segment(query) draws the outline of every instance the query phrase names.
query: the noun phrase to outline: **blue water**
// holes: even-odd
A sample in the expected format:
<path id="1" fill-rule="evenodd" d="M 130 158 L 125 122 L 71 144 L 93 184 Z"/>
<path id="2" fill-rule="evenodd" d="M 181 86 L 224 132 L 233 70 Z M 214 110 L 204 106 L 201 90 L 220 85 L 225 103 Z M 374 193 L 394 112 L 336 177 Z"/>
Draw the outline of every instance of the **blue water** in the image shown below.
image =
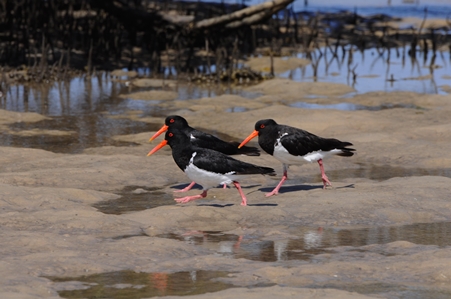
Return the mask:
<path id="1" fill-rule="evenodd" d="M 377 14 L 385 14 L 394 17 L 414 17 L 423 18 L 424 14 L 424 9 L 428 8 L 428 18 L 446 18 L 451 12 L 451 0 L 445 0 L 372 0 L 371 1 L 365 0 L 307 0 L 307 6 L 305 0 L 295 0 L 292 5 L 295 12 L 305 11 L 310 12 L 315 12 L 319 11 L 326 12 L 338 12 L 343 10 L 354 11 L 361 15 L 366 16 Z M 244 0 L 207 0 L 210 2 L 222 2 L 232 4 L 241 4 Z M 249 6 L 265 2 L 265 0 L 247 0 L 243 2 Z"/>
<path id="2" fill-rule="evenodd" d="M 318 11 L 327 12 L 337 12 L 341 10 L 346 10 L 355 11 L 359 14 L 365 16 L 377 14 L 385 14 L 394 17 L 414 17 L 423 18 L 424 14 L 424 9 L 427 8 L 428 12 L 428 18 L 445 18 L 451 13 L 451 1 L 439 0 L 414 0 L 413 3 L 407 3 L 411 1 L 394 0 L 390 1 L 386 0 L 374 0 L 370 1 L 348 0 L 333 1 L 329 0 L 309 0 L 307 6 L 304 5 L 304 0 L 298 0 L 293 3 L 295 11 L 307 11 L 314 12 Z"/>
<path id="3" fill-rule="evenodd" d="M 347 45 L 344 56 L 342 47 L 337 50 L 338 58 L 334 58 L 331 52 L 326 49 L 322 49 L 324 55 L 320 56 L 317 49 L 313 58 L 317 60 L 317 77 L 313 77 L 314 73 L 313 64 L 280 74 L 282 78 L 286 77 L 296 81 L 309 82 L 317 81 L 338 83 L 350 85 L 359 93 L 363 93 L 379 91 L 391 92 L 396 91 L 410 91 L 419 93 L 446 94 L 440 87 L 451 84 L 450 75 L 451 54 L 447 52 L 437 52 L 433 63 L 433 52 L 429 51 L 426 60 L 423 54 L 418 54 L 416 60 L 411 60 L 407 53 L 409 48 L 392 48 L 380 53 L 374 48 L 363 51 L 354 50 L 351 61 L 349 53 L 350 46 Z M 352 68 L 356 75 L 355 82 L 352 77 Z M 430 68 L 431 63 L 436 67 Z M 303 53 L 298 55 L 302 57 Z"/>

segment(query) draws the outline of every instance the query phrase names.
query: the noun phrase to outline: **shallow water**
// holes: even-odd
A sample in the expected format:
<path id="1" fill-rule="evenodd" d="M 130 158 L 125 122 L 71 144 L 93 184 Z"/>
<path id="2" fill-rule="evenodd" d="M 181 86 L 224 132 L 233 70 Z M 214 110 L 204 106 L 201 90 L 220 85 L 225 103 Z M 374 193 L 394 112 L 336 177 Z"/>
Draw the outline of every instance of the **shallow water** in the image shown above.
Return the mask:
<path id="1" fill-rule="evenodd" d="M 391 48 L 380 53 L 375 49 L 368 49 L 362 52 L 351 46 L 346 46 L 345 49 L 339 47 L 335 57 L 330 49 L 315 50 L 312 54 L 314 63 L 280 74 L 281 77 L 289 78 L 295 81 L 310 82 L 331 82 L 345 84 L 353 87 L 357 93 L 363 93 L 381 91 L 389 92 L 398 91 L 408 91 L 420 93 L 441 94 L 447 94 L 440 87 L 451 83 L 450 72 L 451 56 L 450 52 L 437 52 L 433 63 L 436 67 L 430 68 L 434 56 L 431 50 L 425 56 L 419 52 L 416 60 L 412 60 L 407 54 L 408 48 Z M 357 76 L 354 82 L 353 78 L 352 68 Z M 304 57 L 304 54 L 299 54 L 299 57 Z"/>
<path id="2" fill-rule="evenodd" d="M 415 0 L 411 1 L 405 0 L 374 0 L 370 1 L 354 0 L 342 0 L 338 1 L 334 0 L 300 0 L 294 2 L 293 5 L 295 11 L 304 11 L 314 13 L 318 11 L 329 12 L 339 12 L 343 10 L 353 11 L 355 10 L 358 14 L 366 16 L 378 14 L 383 14 L 396 17 L 412 17 L 423 18 L 424 14 L 424 7 L 428 8 L 428 14 L 430 18 L 446 18 L 448 15 L 451 8 L 451 2 L 447 0 Z M 250 0 L 245 3 L 251 5 L 257 4 L 263 2 L 263 0 Z M 233 0 L 227 0 L 230 2 L 237 3 Z M 212 0 L 219 2 L 225 0 Z"/>
<path id="3" fill-rule="evenodd" d="M 108 118 L 105 114 L 91 113 L 82 115 L 69 115 L 53 117 L 49 120 L 45 120 L 35 123 L 27 123 L 21 122 L 10 125 L 9 128 L 14 131 L 31 130 L 35 129 L 67 131 L 72 133 L 63 136 L 41 135 L 23 136 L 7 133 L 0 133 L 1 138 L 0 145 L 6 146 L 32 148 L 36 148 L 59 153 L 73 154 L 82 152 L 86 148 L 105 146 L 135 146 L 135 143 L 118 141 L 112 139 L 111 137 L 118 135 L 134 134 L 157 129 L 158 125 L 153 125 L 142 122 L 125 119 L 118 119 Z"/>
<path id="4" fill-rule="evenodd" d="M 351 292 L 356 292 L 369 295 L 374 294 L 385 296 L 382 298 L 399 299 L 446 299 L 451 298 L 451 294 L 450 292 L 434 289 L 429 289 L 421 287 L 413 286 L 408 286 L 396 284 L 380 283 L 361 283 L 359 284 L 342 285 L 334 284 L 324 284 L 320 286 L 312 286 L 312 288 L 332 288 L 344 290 Z"/>
<path id="5" fill-rule="evenodd" d="M 117 194 L 121 196 L 120 198 L 111 200 L 103 201 L 93 204 L 93 207 L 97 209 L 100 212 L 107 214 L 114 214 L 118 215 L 130 212 L 134 212 L 166 205 L 173 205 L 175 204 L 173 195 L 166 192 L 160 191 L 156 188 L 150 188 L 143 186 L 127 186 L 122 191 Z"/>
<path id="6" fill-rule="evenodd" d="M 376 111 L 389 109 L 400 108 L 405 108 L 420 109 L 419 107 L 412 105 L 402 105 L 398 104 L 396 105 L 392 105 L 386 104 L 378 106 L 367 106 L 351 103 L 346 103 L 346 102 L 334 104 L 321 104 L 302 102 L 296 102 L 288 105 L 291 107 L 306 109 L 330 109 L 339 110 L 352 111 L 361 110 Z"/>
<path id="7" fill-rule="evenodd" d="M 385 244 L 401 240 L 423 245 L 435 245 L 440 247 L 451 246 L 451 222 L 441 223 L 423 223 L 400 226 L 372 227 L 356 229 L 313 228 L 305 227 L 291 227 L 287 230 L 297 238 L 266 240 L 254 235 L 237 235 L 218 232 L 188 232 L 184 234 L 164 234 L 157 237 L 179 240 L 190 244 L 215 249 L 217 253 L 235 258 L 243 258 L 256 261 L 269 262 L 279 262 L 293 260 L 309 260 L 316 255 L 328 252 L 333 254 L 333 247 L 346 246 L 360 247 L 373 244 Z"/>
<path id="8" fill-rule="evenodd" d="M 354 229 L 330 228 L 290 227 L 285 230 L 293 237 L 274 240 L 266 240 L 264 236 L 231 234 L 215 231 L 191 231 L 181 234 L 170 233 L 157 236 L 181 241 L 191 245 L 204 247 L 214 251 L 218 254 L 236 259 L 240 258 L 263 262 L 275 262 L 285 263 L 293 260 L 312 261 L 316 255 L 325 253 L 334 254 L 336 247 L 347 246 L 349 251 L 364 251 L 366 245 L 379 244 L 385 244 L 397 241 L 406 241 L 416 244 L 443 247 L 451 246 L 451 222 L 441 223 L 423 223 L 399 226 L 373 227 Z M 219 271 L 186 271 L 171 273 L 158 272 L 148 273 L 138 273 L 128 270 L 75 277 L 46 277 L 54 282 L 60 296 L 66 298 L 146 298 L 160 296 L 176 295 L 181 296 L 220 291 L 235 286 L 215 279 L 228 276 L 231 272 Z M 391 298 L 432 298 L 436 299 L 449 298 L 449 293 L 438 290 L 406 285 L 381 283 L 335 284 L 317 282 L 310 286 L 305 286 L 312 288 L 336 288 L 364 294 L 372 294 L 387 295 Z M 149 237 L 143 234 L 122 237 Z M 380 251 L 381 255 L 394 255 Z"/>
<path id="9" fill-rule="evenodd" d="M 357 13 L 365 16 L 379 14 L 383 14 L 396 17 L 412 17 L 423 18 L 424 14 L 424 8 L 428 7 L 428 16 L 431 18 L 446 18 L 451 8 L 451 3 L 447 0 L 415 0 L 411 1 L 401 0 L 374 0 L 370 1 L 352 0 L 343 0 L 339 1 L 329 0 L 307 0 L 308 5 L 304 5 L 307 1 L 296 1 L 294 4 L 295 10 L 303 10 L 311 12 L 321 11 L 328 12 L 337 12 L 344 10 L 356 11 Z M 252 0 L 257 2 L 260 0 Z"/>
<path id="10" fill-rule="evenodd" d="M 426 176 L 442 176 L 451 178 L 451 169 L 447 168 L 432 168 L 428 169 L 424 168 L 407 168 L 388 165 L 379 165 L 365 164 L 356 169 L 346 169 L 328 170 L 327 173 L 328 177 L 332 180 L 342 180 L 348 178 L 365 178 L 373 180 L 382 181 L 397 177 Z M 320 176 L 316 175 L 314 181 L 321 182 Z"/>
<path id="11" fill-rule="evenodd" d="M 66 277 L 62 278 L 54 277 L 46 277 L 55 282 L 60 296 L 66 298 L 109 298 L 113 299 L 125 298 L 129 299 L 142 298 L 147 298 L 161 296 L 183 296 L 216 292 L 233 286 L 220 281 L 214 281 L 215 278 L 224 277 L 230 272 L 218 271 L 187 271 L 171 273 L 157 272 L 152 273 L 136 272 L 127 270 L 121 271 L 104 273 L 77 277 Z"/>

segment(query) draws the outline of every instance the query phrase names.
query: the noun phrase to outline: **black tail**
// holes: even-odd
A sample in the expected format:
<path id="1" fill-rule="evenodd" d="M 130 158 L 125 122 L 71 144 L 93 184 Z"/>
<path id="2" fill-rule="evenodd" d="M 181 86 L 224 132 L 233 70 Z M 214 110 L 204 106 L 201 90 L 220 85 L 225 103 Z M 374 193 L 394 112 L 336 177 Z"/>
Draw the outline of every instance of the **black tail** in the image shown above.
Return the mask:
<path id="1" fill-rule="evenodd" d="M 243 175 L 261 174 L 264 175 L 275 176 L 276 174 L 274 169 L 269 167 L 260 166 L 252 164 L 237 160 L 234 159 L 234 165 L 232 165 L 233 168 L 236 173 L 236 174 Z"/>
<path id="2" fill-rule="evenodd" d="M 238 142 L 228 142 L 231 144 L 237 149 L 236 154 L 241 154 L 249 156 L 260 156 L 260 151 L 258 148 L 254 147 L 244 146 L 240 148 L 238 148 L 238 147 L 240 143 Z"/>
<path id="3" fill-rule="evenodd" d="M 268 167 L 256 166 L 261 170 L 261 174 L 264 175 L 275 176 L 276 174 L 274 169 L 269 167 Z"/>
<path id="4" fill-rule="evenodd" d="M 352 146 L 353 144 L 349 142 L 342 142 L 341 146 L 337 149 L 340 149 L 342 152 L 336 155 L 339 155 L 337 156 L 349 157 L 354 155 L 353 151 L 357 151 L 355 149 L 351 148 L 346 148 L 346 146 Z"/>

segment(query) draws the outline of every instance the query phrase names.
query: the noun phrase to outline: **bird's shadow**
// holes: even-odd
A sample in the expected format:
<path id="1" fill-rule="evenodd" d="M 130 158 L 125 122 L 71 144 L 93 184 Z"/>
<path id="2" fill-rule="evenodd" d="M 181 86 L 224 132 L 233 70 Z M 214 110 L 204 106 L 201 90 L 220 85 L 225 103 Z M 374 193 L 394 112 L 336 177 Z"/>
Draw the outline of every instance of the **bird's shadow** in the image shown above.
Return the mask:
<path id="1" fill-rule="evenodd" d="M 274 203 L 259 203 L 255 204 L 248 204 L 248 206 L 256 206 L 258 207 L 271 206 L 271 207 L 278 206 L 278 204 Z"/>
<path id="2" fill-rule="evenodd" d="M 349 188 L 355 188 L 355 185 L 353 184 L 348 185 L 339 187 L 334 188 L 336 189 L 340 189 Z"/>
<path id="3" fill-rule="evenodd" d="M 317 189 L 323 189 L 323 185 L 294 185 L 290 186 L 282 186 L 279 190 L 280 194 L 284 193 L 300 191 L 307 191 Z M 327 187 L 333 189 L 354 188 L 354 184 L 349 185 L 337 187 Z M 260 188 L 259 190 L 266 193 L 270 192 L 275 188 L 271 188 L 265 187 L 264 188 Z"/>
<path id="4" fill-rule="evenodd" d="M 207 206 L 212 207 L 223 208 L 235 205 L 233 204 L 211 204 L 203 203 L 201 204 L 197 204 L 197 206 Z"/>
<path id="5" fill-rule="evenodd" d="M 284 193 L 300 191 L 306 191 L 316 189 L 322 189 L 322 186 L 302 185 L 294 185 L 290 186 L 282 186 L 279 190 L 279 192 L 280 194 Z M 264 187 L 259 189 L 259 191 L 261 191 L 267 193 L 271 192 L 275 188 L 271 187 Z"/>
<path id="6" fill-rule="evenodd" d="M 174 185 L 169 188 L 174 189 L 178 189 L 173 191 L 181 190 L 188 186 L 190 184 L 180 184 L 178 185 Z M 250 189 L 261 185 L 254 184 L 256 185 L 251 185 L 241 186 L 243 190 L 244 189 Z M 196 183 L 191 189 L 192 190 L 197 190 L 195 189 L 202 190 L 202 186 Z M 215 188 L 223 188 L 223 186 L 219 185 Z M 231 188 L 234 186 L 227 186 L 227 188 Z"/>
<path id="7" fill-rule="evenodd" d="M 211 204 L 203 203 L 201 204 L 197 204 L 197 206 L 207 206 L 212 207 L 223 208 L 233 206 L 237 204 Z M 278 206 L 278 204 L 272 203 L 258 203 L 256 204 L 249 204 L 246 206 L 254 206 L 258 207 L 267 206 Z"/>
<path id="8" fill-rule="evenodd" d="M 175 191 L 183 189 L 188 186 L 190 185 L 188 184 L 178 184 L 180 185 L 176 185 L 169 187 L 172 189 L 178 189 L 176 190 Z M 194 190 L 192 189 L 196 190 L 194 189 L 202 190 L 202 186 L 198 184 L 196 184 L 190 189 Z"/>

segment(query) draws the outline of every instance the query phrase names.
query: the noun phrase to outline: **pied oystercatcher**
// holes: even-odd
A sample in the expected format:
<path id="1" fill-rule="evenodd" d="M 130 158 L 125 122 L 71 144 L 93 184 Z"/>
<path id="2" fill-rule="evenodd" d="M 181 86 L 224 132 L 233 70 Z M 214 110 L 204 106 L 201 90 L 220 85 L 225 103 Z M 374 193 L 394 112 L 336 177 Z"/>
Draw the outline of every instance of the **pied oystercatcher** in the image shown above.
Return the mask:
<path id="1" fill-rule="evenodd" d="M 323 165 L 323 158 L 333 155 L 343 156 L 348 157 L 353 155 L 355 150 L 347 147 L 353 144 L 349 142 L 344 142 L 331 138 L 323 138 L 315 135 L 304 130 L 285 125 L 279 125 L 272 119 L 266 119 L 256 122 L 254 130 L 240 145 L 240 148 L 250 140 L 258 135 L 258 142 L 262 149 L 269 154 L 274 156 L 278 160 L 283 163 L 283 175 L 281 180 L 274 190 L 266 195 L 267 196 L 278 194 L 279 189 L 287 178 L 287 173 L 289 165 L 301 164 L 309 162 L 317 161 L 320 167 L 322 179 L 325 188 L 331 184 L 325 173 Z"/>
<path id="2" fill-rule="evenodd" d="M 267 167 L 263 167 L 240 161 L 217 151 L 196 146 L 189 142 L 189 137 L 184 133 L 177 129 L 169 128 L 166 133 L 163 141 L 148 153 L 148 157 L 157 151 L 167 144 L 171 147 L 173 159 L 182 171 L 193 181 L 199 184 L 203 187 L 203 192 L 198 195 L 184 197 L 174 199 L 179 203 L 186 203 L 197 199 L 206 197 L 208 189 L 220 185 L 226 185 L 233 184 L 238 190 L 242 199 L 241 205 L 247 206 L 247 200 L 237 180 L 239 176 L 243 175 L 260 174 L 275 175 L 274 169 Z"/>
<path id="3" fill-rule="evenodd" d="M 189 137 L 192 144 L 199 147 L 211 149 L 228 155 L 244 154 L 250 156 L 259 156 L 260 152 L 258 148 L 254 147 L 244 147 L 238 148 L 239 142 L 226 142 L 214 136 L 195 129 L 189 126 L 186 119 L 177 115 L 171 115 L 165 118 L 165 124 L 151 137 L 149 141 L 152 141 L 161 134 L 170 128 L 174 128 L 179 130 L 187 136 Z M 175 192 L 184 192 L 190 190 L 195 184 L 195 182 L 191 182 L 188 186 L 180 190 L 174 191 Z"/>

